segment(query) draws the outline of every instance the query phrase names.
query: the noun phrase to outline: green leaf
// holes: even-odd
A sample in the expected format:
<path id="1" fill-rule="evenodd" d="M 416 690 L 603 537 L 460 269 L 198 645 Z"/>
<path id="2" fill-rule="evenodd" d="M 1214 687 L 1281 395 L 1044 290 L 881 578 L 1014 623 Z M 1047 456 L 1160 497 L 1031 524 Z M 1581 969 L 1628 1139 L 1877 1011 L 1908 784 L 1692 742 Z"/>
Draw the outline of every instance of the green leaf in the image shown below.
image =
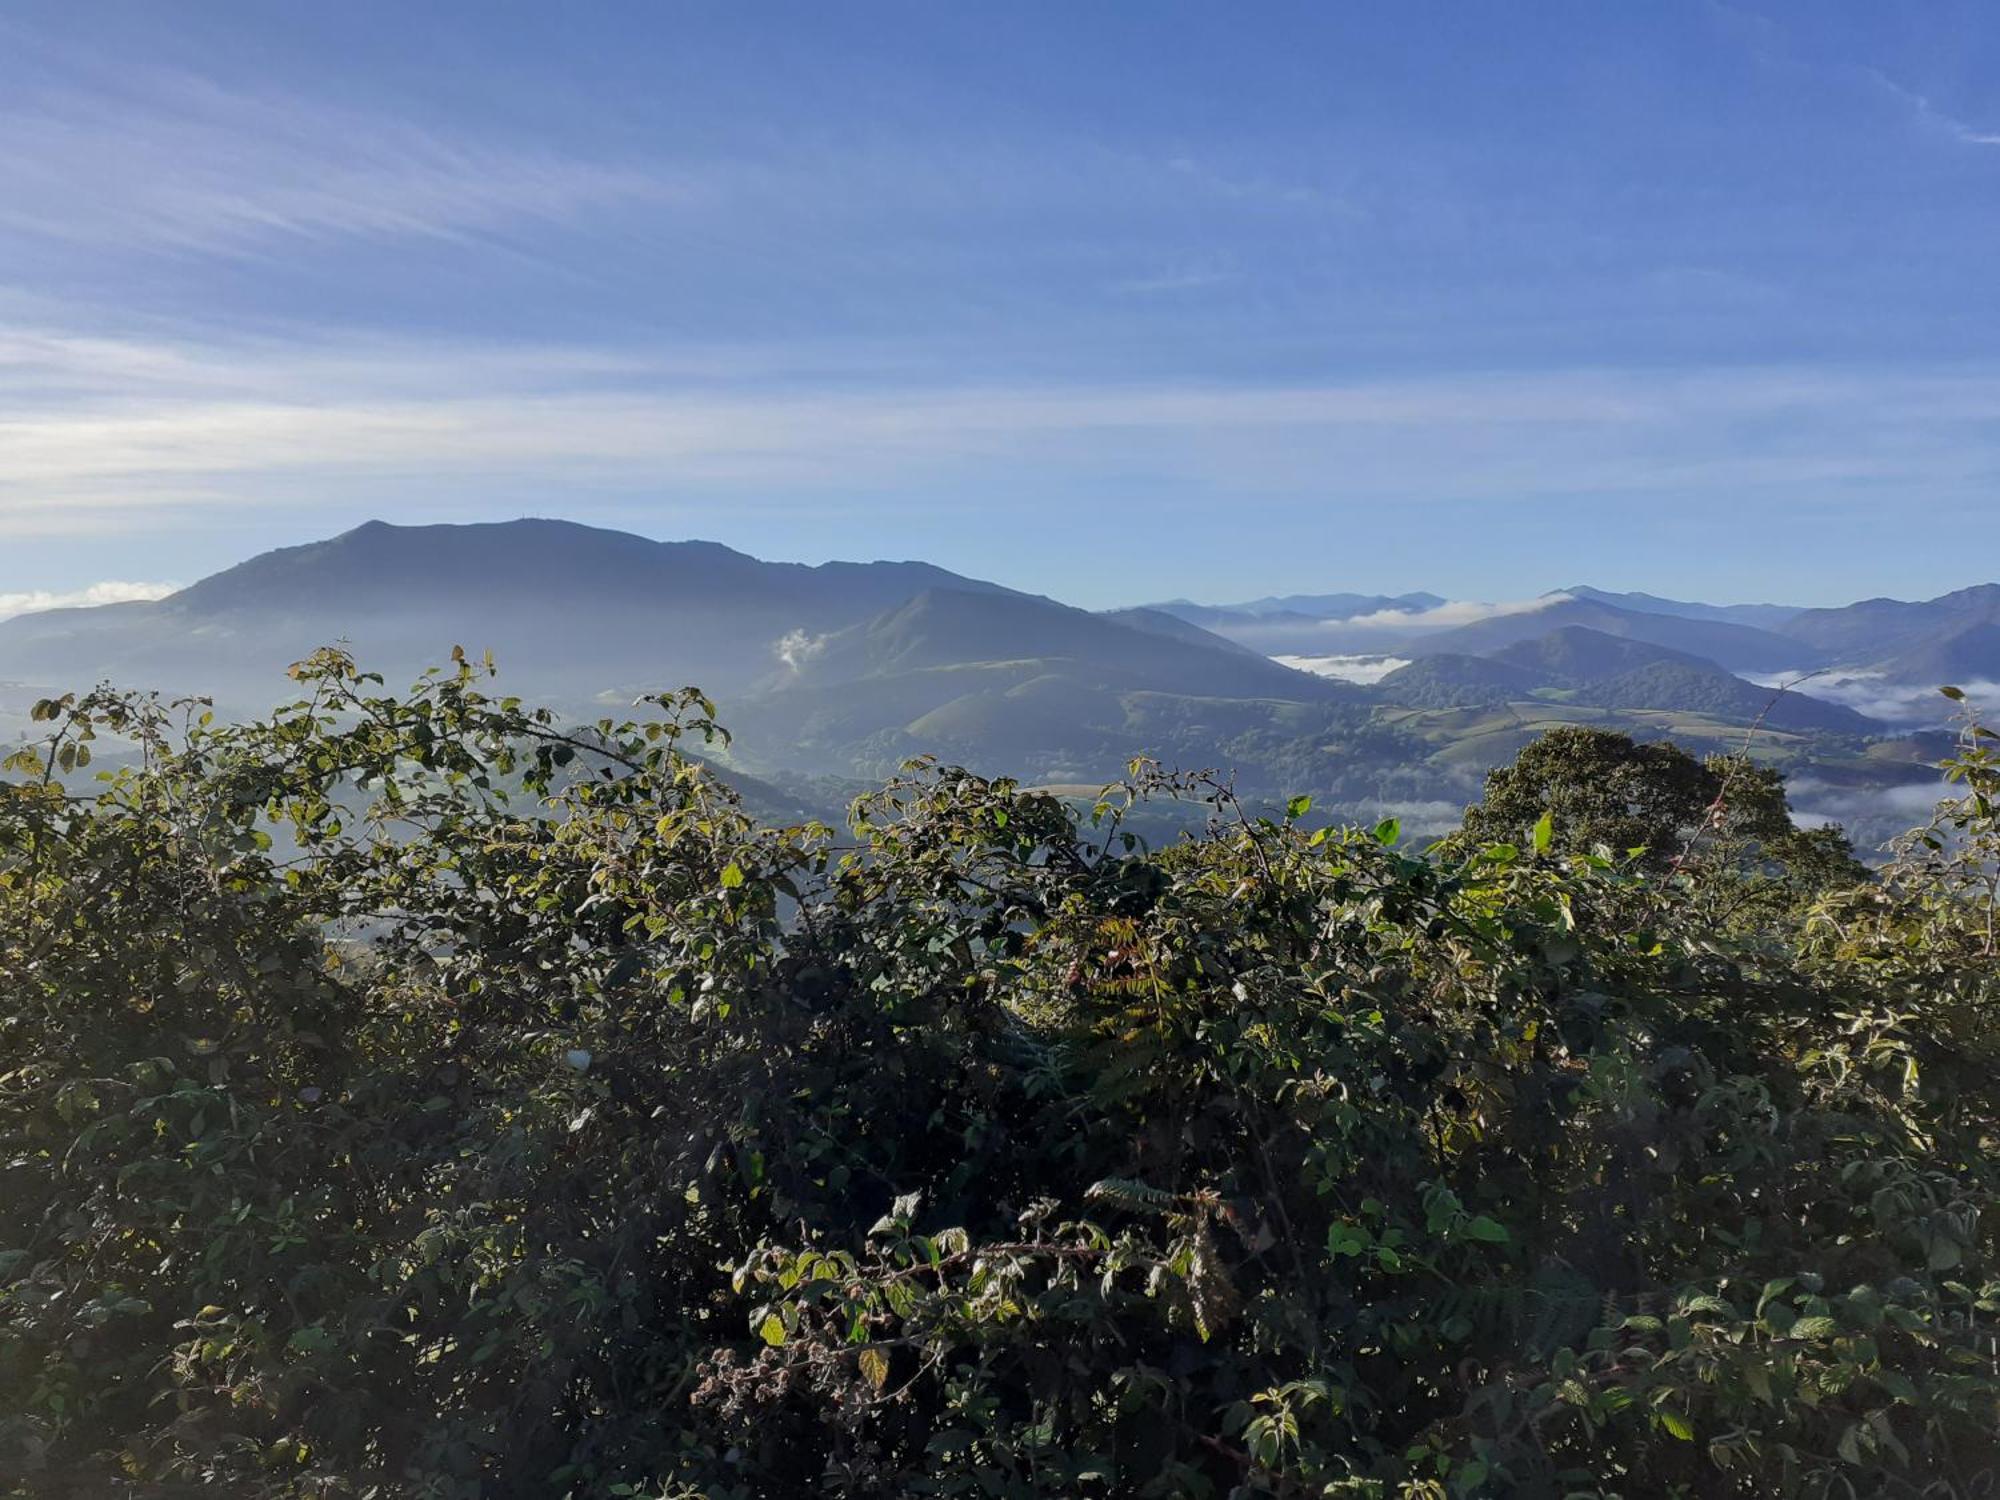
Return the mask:
<path id="1" fill-rule="evenodd" d="M 732 861 L 721 871 L 721 886 L 726 889 L 735 889 L 741 887 L 745 882 L 745 875 L 739 864 Z"/>
<path id="2" fill-rule="evenodd" d="M 1481 1242 L 1499 1244 L 1509 1243 L 1511 1237 L 1509 1231 L 1497 1221 L 1488 1216 L 1481 1215 L 1474 1218 L 1466 1225 L 1465 1232 L 1470 1238 Z"/>
<path id="3" fill-rule="evenodd" d="M 1538 854 L 1547 854 L 1551 846 L 1553 834 L 1553 810 L 1548 810 L 1543 813 L 1534 826 L 1532 833 L 1533 850 Z"/>
<path id="4" fill-rule="evenodd" d="M 1286 816 L 1289 821 L 1295 821 L 1307 815 L 1313 804 L 1313 800 L 1308 794 L 1291 797 L 1286 806 Z"/>
<path id="5" fill-rule="evenodd" d="M 1695 1436 L 1693 1426 L 1683 1417 L 1673 1412 L 1660 1412 L 1659 1419 L 1661 1426 L 1674 1437 L 1684 1441 L 1693 1441 Z"/>
<path id="6" fill-rule="evenodd" d="M 781 1347 L 786 1341 L 786 1330 L 782 1319 L 775 1311 L 766 1314 L 758 1329 L 759 1336 L 765 1344 L 771 1347 Z"/>
<path id="7" fill-rule="evenodd" d="M 1400 821 L 1392 816 L 1383 820 L 1373 829 L 1373 836 L 1378 843 L 1384 846 L 1393 846 L 1400 840 Z"/>

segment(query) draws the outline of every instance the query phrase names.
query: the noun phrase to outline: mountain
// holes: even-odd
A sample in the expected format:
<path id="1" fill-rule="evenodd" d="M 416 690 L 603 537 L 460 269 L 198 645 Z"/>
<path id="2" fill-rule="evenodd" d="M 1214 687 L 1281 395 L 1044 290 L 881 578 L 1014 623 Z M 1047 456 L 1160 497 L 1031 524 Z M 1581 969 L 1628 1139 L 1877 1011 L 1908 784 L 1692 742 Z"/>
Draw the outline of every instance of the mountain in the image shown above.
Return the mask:
<path id="1" fill-rule="evenodd" d="M 730 720 L 744 742 L 790 759 L 877 774 L 914 754 L 934 752 L 979 768 L 1044 779 L 1101 782 L 1116 776 L 1133 755 L 1154 753 L 1219 764 L 1221 743 L 1245 726 L 1282 720 L 1287 710 L 1305 714 L 1295 735 L 1324 737 L 1333 726 L 1368 717 L 1370 698 L 1351 685 L 1292 670 L 1223 643 L 1181 638 L 1030 596 L 933 589 L 866 622 L 802 645 L 790 673 L 734 706 Z"/>
<path id="2" fill-rule="evenodd" d="M 1185 644 L 1197 645 L 1263 660 L 1261 654 L 1227 637 L 1205 629 L 1165 610 L 1142 606 L 1098 612 L 1100 618 L 1134 629 L 1180 641 Z"/>
<path id="3" fill-rule="evenodd" d="M 1927 686 L 1976 682 L 2000 682 L 2000 623 L 1981 621 L 1952 634 L 1905 651 L 1881 664 L 1882 673 L 1893 681 Z"/>
<path id="4" fill-rule="evenodd" d="M 1193 605 L 1180 601 L 1158 607 L 1164 612 L 1268 655 L 1429 654 L 1487 655 L 1498 648 L 1569 624 L 1655 644 L 1715 661 L 1731 670 L 1772 671 L 1819 664 L 1824 658 L 1810 646 L 1771 629 L 1729 618 L 1739 607 L 1685 604 L 1648 595 L 1619 595 L 1585 588 L 1548 595 L 1531 605 L 1491 614 L 1463 626 L 1441 626 L 1425 614 L 1444 602 L 1434 595 L 1373 596 L 1353 595 L 1283 596 L 1227 607 Z M 1781 606 L 1745 606 L 1750 615 L 1775 619 L 1785 612 Z"/>
<path id="5" fill-rule="evenodd" d="M 1352 686 L 1292 670 L 1169 615 L 1148 610 L 1097 615 L 918 563 L 771 564 L 708 542 L 662 542 L 560 522 L 520 521 L 488 525 L 403 527 L 374 523 L 322 542 L 260 555 L 154 604 L 49 612 L 0 623 L 0 678 L 25 684 L 1 694 L 0 721 L 45 689 L 83 685 L 107 676 L 124 683 L 215 694 L 226 707 L 260 707 L 286 692 L 283 667 L 320 645 L 338 641 L 394 682 L 444 658 L 454 643 L 496 654 L 504 689 L 582 716 L 644 693 L 696 682 L 714 695 L 737 737 L 731 759 L 737 771 L 877 774 L 910 755 L 934 750 L 998 773 L 1022 769 L 1108 779 L 1134 754 L 1158 749 L 1205 764 L 1255 760 L 1262 750 L 1223 741 L 1253 731 L 1324 747 L 1340 724 L 1367 719 L 1371 700 Z"/>
<path id="6" fill-rule="evenodd" d="M 1772 604 L 1741 604 L 1719 605 L 1670 599 L 1642 592 L 1611 592 L 1580 584 L 1557 592 L 1570 597 L 1589 600 L 1636 612 L 1668 615 L 1681 618 L 1713 620 L 1781 632 L 1785 623 L 1802 612 L 1802 607 Z"/>
<path id="7" fill-rule="evenodd" d="M 1874 732 L 1882 727 L 1850 708 L 1748 683 L 1705 659 L 1657 645 L 1571 624 L 1530 640 L 1514 642 L 1482 658 L 1450 653 L 1427 655 L 1383 679 L 1377 688 L 1388 701 L 1419 707 L 1456 707 L 1517 701 L 1537 694 L 1606 709 L 1687 713 L 1743 724 L 1761 722 L 1775 729 L 1853 735 Z"/>
<path id="8" fill-rule="evenodd" d="M 1356 616 L 1388 612 L 1411 613 L 1435 608 L 1447 602 L 1442 596 L 1425 592 L 1416 592 L 1393 596 L 1355 593 L 1299 594 L 1267 597 L 1218 607 L 1225 612 L 1254 618 L 1281 614 L 1313 619 L 1348 619 Z"/>
<path id="9" fill-rule="evenodd" d="M 493 524 L 403 527 L 375 521 L 322 542 L 262 554 L 155 603 L 43 612 L 0 622 L 0 675 L 63 684 L 105 676 L 166 688 L 267 696 L 285 665 L 320 645 L 344 640 L 365 665 L 398 677 L 440 660 L 453 644 L 496 653 L 518 690 L 568 701 L 697 682 L 715 693 L 741 690 L 782 669 L 785 642 L 847 627 L 933 587 L 1003 595 L 1000 587 L 919 562 L 771 564 L 710 542 L 662 542 L 561 521 L 521 520 Z"/>
<path id="10" fill-rule="evenodd" d="M 1672 648 L 1579 625 L 1566 625 L 1530 639 L 1514 642 L 1491 653 L 1491 658 L 1556 684 L 1572 686 L 1603 679 L 1662 662 L 1697 665 L 1714 670 L 1714 664 Z"/>
<path id="11" fill-rule="evenodd" d="M 1376 686 L 1377 694 L 1388 703 L 1425 708 L 1454 708 L 1495 704 L 1526 698 L 1551 685 L 1550 679 L 1544 674 L 1497 659 L 1452 653 L 1442 653 L 1423 657 L 1384 676 Z"/>
<path id="12" fill-rule="evenodd" d="M 1760 723 L 1776 730 L 1861 735 L 1880 732 L 1884 726 L 1849 707 L 1808 697 L 1797 692 L 1757 686 L 1705 663 L 1662 660 L 1583 685 L 1575 694 L 1575 700 L 1606 708 L 1689 713 L 1745 724 Z"/>
<path id="13" fill-rule="evenodd" d="M 1848 665 L 1872 665 L 1955 635 L 1977 624 L 2000 624 L 2000 584 L 1981 584 L 1924 601 L 1904 601 L 1878 597 L 1837 608 L 1806 610 L 1785 623 L 1785 633 L 1816 648 L 1822 660 Z"/>
<path id="14" fill-rule="evenodd" d="M 1266 656 L 1365 653 L 1394 648 L 1411 635 L 1425 633 L 1424 612 L 1446 602 L 1439 596 L 1423 592 L 1392 596 L 1351 593 L 1274 596 L 1233 605 L 1211 606 L 1179 600 L 1146 607 L 1230 639 L 1247 648 Z"/>
<path id="15" fill-rule="evenodd" d="M 796 670 L 796 682 L 813 686 L 971 666 L 1029 663 L 1123 688 L 1213 696 L 1327 700 L 1351 695 L 1340 684 L 1294 670 L 1218 642 L 1186 641 L 1047 600 L 1023 595 L 932 588 L 871 620 L 815 642 Z"/>
<path id="16" fill-rule="evenodd" d="M 1555 723 L 1594 723 L 1645 738 L 1671 735 L 1695 751 L 1734 750 L 1759 716 L 1775 731 L 1759 747 L 1822 797 L 1818 808 L 1887 836 L 1903 804 L 1867 811 L 1876 789 L 1908 788 L 1917 752 L 1890 754 L 1875 724 L 1844 706 L 1750 685 L 1730 671 L 1775 672 L 1828 662 L 1836 650 L 1724 616 L 1731 608 L 1585 590 L 1451 629 L 1435 623 L 1437 595 L 1277 595 L 1224 609 L 1187 604 L 1092 613 L 918 562 L 772 564 L 709 542 L 661 542 L 562 522 L 526 520 L 475 526 L 364 526 L 325 541 L 263 554 L 158 602 L 51 611 L 0 621 L 0 741 L 32 732 L 26 714 L 36 696 L 98 682 L 213 694 L 225 711 L 261 707 L 288 693 L 282 668 L 319 645 L 340 641 L 393 684 L 444 658 L 453 644 L 496 654 L 502 690 L 586 719 L 647 693 L 695 682 L 710 692 L 735 736 L 719 763 L 758 807 L 839 805 L 852 778 L 878 778 L 919 754 L 1080 794 L 1120 776 L 1132 755 L 1230 772 L 1243 795 L 1273 803 L 1304 792 L 1330 814 L 1379 819 L 1386 807 L 1440 819 L 1475 796 L 1485 772 Z M 1890 697 L 1863 691 L 1889 674 L 1905 683 L 1980 682 L 2000 643 L 1990 589 L 1918 604 L 1870 600 L 1853 611 L 1806 611 L 1808 636 L 1842 644 L 1859 618 L 1852 702 L 1871 711 Z M 1268 656 L 1362 656 L 1395 669 L 1371 687 L 1296 671 Z M 1156 808 L 1163 837 L 1182 813 Z"/>
<path id="17" fill-rule="evenodd" d="M 1403 654 L 1447 653 L 1489 655 L 1511 645 L 1534 639 L 1567 626 L 1582 626 L 1605 634 L 1661 646 L 1710 661 L 1732 670 L 1775 671 L 1819 663 L 1818 652 L 1794 639 L 1748 626 L 1629 610 L 1591 600 L 1555 597 L 1541 608 L 1497 615 L 1398 647 Z"/>

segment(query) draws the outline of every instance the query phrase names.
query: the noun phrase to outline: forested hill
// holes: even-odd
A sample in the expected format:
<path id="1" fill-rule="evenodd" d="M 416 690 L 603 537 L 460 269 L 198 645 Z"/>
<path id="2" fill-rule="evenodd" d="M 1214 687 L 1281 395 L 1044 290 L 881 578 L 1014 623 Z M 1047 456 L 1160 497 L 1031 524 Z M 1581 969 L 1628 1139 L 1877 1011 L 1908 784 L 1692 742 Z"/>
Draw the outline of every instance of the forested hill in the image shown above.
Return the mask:
<path id="1" fill-rule="evenodd" d="M 157 602 L 27 614 L 0 622 L 0 738 L 18 731 L 31 701 L 104 679 L 212 696 L 225 714 L 267 708 L 286 665 L 337 641 L 391 681 L 404 682 L 458 644 L 476 660 L 491 650 L 512 693 L 586 721 L 650 693 L 697 683 L 716 697 L 737 734 L 724 754 L 735 773 L 790 787 L 869 781 L 922 753 L 1044 785 L 1088 790 L 1140 755 L 1234 772 L 1243 791 L 1270 800 L 1303 791 L 1359 817 L 1390 812 L 1439 827 L 1471 798 L 1483 773 L 1556 724 L 1584 724 L 1709 752 L 1755 744 L 1796 778 L 1803 816 L 1849 823 L 1870 847 L 1892 832 L 1934 774 L 1949 682 L 1982 699 L 2000 687 L 2000 589 L 1970 588 L 1924 602 L 1870 600 L 1843 610 L 1701 603 L 1585 587 L 1488 608 L 1419 591 L 1286 593 L 1225 605 L 1172 604 L 1095 613 L 919 562 L 772 564 L 708 542 L 664 542 L 552 520 L 464 526 L 365 525 L 336 537 L 255 557 Z"/>

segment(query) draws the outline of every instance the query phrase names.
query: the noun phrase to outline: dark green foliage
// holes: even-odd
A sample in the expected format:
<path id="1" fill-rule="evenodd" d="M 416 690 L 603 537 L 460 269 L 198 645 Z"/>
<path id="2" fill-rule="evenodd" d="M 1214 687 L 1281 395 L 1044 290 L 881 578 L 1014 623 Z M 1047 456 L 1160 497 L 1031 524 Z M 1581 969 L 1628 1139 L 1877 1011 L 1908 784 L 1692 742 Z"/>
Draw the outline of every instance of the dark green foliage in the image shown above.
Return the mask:
<path id="1" fill-rule="evenodd" d="M 1488 773 L 1482 802 L 1467 810 L 1461 843 L 1528 841 L 1528 830 L 1547 814 L 1561 850 L 1637 856 L 1654 867 L 1680 867 L 1700 841 L 1783 858 L 1800 836 L 1792 824 L 1781 778 L 1774 771 L 1738 754 L 1698 760 L 1670 742 L 1637 742 L 1622 734 L 1584 726 L 1563 726 L 1548 731 L 1508 765 Z M 1845 879 L 1858 878 L 1861 872 L 1849 857 L 1838 873 Z M 1813 845 L 1829 842 L 1824 834 Z"/>
<path id="2" fill-rule="evenodd" d="M 1528 697 L 1552 681 L 1547 675 L 1494 659 L 1442 652 L 1421 658 L 1384 676 L 1378 688 L 1388 702 L 1426 708 L 1447 708 L 1495 704 Z"/>
<path id="3" fill-rule="evenodd" d="M 1608 708 L 1689 712 L 1740 722 L 1756 722 L 1774 729 L 1854 735 L 1867 733 L 1880 727 L 1850 708 L 1814 699 L 1795 692 L 1760 687 L 1703 663 L 1656 662 L 1590 683 L 1576 694 L 1576 701 Z"/>
<path id="4" fill-rule="evenodd" d="M 0 791 L 0 1488 L 21 1496 L 218 1494 L 271 1497 L 1348 1496 L 1986 1494 L 1997 1474 L 1993 862 L 1998 769 L 1978 740 L 1956 764 L 1966 792 L 1880 882 L 1860 882 L 1829 839 L 1780 846 L 1776 781 L 1628 742 L 1545 741 L 1502 777 L 1464 840 L 1429 856 L 1375 833 L 1313 828 L 1308 798 L 1259 819 L 1216 780 L 1135 769 L 1086 822 L 1017 785 L 923 764 L 856 805 L 853 832 L 758 826 L 679 743 L 716 734 L 698 694 L 654 700 L 655 720 L 574 730 L 484 694 L 469 664 L 394 696 L 329 652 L 300 669 L 308 699 L 257 723 L 226 726 L 108 691 L 40 707 L 50 738 L 11 762 Z M 1149 797 L 1204 804 L 1209 831 L 1151 853 L 1124 832 Z M 89 798 L 69 788 L 100 735 L 140 749 Z M 1685 834 L 1669 862 L 1615 852 Z"/>

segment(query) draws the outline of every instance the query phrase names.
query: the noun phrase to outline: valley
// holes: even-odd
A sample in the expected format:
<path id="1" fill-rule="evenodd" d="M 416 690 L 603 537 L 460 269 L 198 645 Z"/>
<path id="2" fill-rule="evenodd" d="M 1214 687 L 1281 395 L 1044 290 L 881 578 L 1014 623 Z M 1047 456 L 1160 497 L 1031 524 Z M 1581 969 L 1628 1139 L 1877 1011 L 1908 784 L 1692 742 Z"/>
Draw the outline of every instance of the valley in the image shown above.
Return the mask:
<path id="1" fill-rule="evenodd" d="M 1357 823 L 1395 815 L 1418 835 L 1451 826 L 1488 771 L 1555 724 L 1587 724 L 1705 752 L 1744 750 L 1786 772 L 1801 822 L 1841 821 L 1864 851 L 1902 830 L 1948 744 L 1947 680 L 1976 696 L 2000 677 L 2000 588 L 1982 585 L 1926 601 L 1867 600 L 1838 610 L 1701 604 L 1579 586 L 1515 604 L 1470 606 L 1427 593 L 1291 595 L 1227 605 L 1177 601 L 1092 612 L 915 561 L 772 564 L 708 542 L 665 542 L 553 520 L 404 528 L 377 521 L 321 542 L 260 555 L 158 601 L 42 611 L 0 621 L 0 732 L 12 736 L 34 698 L 103 681 L 213 697 L 223 711 L 258 711 L 285 694 L 284 668 L 320 645 L 338 643 L 395 687 L 458 646 L 495 655 L 501 690 L 583 720 L 620 709 L 642 694 L 698 684 L 734 735 L 719 763 L 779 808 L 835 818 L 850 791 L 920 754 L 1079 795 L 1119 775 L 1132 756 L 1231 773 L 1244 795 L 1269 803 L 1302 793 Z"/>

